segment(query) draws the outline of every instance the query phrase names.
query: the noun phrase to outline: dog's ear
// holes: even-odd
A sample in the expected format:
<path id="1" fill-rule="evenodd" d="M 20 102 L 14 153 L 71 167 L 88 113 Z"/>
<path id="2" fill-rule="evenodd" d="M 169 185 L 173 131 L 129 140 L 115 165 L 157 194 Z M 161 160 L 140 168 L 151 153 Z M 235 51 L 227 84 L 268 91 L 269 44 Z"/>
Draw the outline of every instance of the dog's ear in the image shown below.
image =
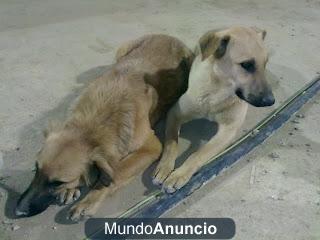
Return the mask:
<path id="1" fill-rule="evenodd" d="M 264 30 L 257 27 L 252 27 L 252 28 L 258 35 L 262 40 L 264 40 L 266 36 L 267 32 Z"/>
<path id="2" fill-rule="evenodd" d="M 43 129 L 43 134 L 46 139 L 50 133 L 54 131 L 57 131 L 62 130 L 64 125 L 60 122 L 59 121 L 51 120 L 48 124 L 47 128 L 44 131 Z"/>
<path id="3" fill-rule="evenodd" d="M 226 52 L 227 48 L 228 45 L 230 40 L 230 36 L 228 35 L 226 36 L 225 36 L 220 39 L 219 38 L 218 46 L 214 54 L 217 59 L 221 58 L 222 57 L 223 57 Z"/>
<path id="4" fill-rule="evenodd" d="M 212 55 L 217 59 L 219 59 L 224 56 L 225 53 L 227 49 L 228 44 L 230 40 L 230 36 L 228 35 L 222 37 L 218 37 L 215 32 L 211 31 L 210 31 L 200 38 L 199 42 L 201 54 L 202 54 L 202 60 L 206 59 L 207 58 Z"/>

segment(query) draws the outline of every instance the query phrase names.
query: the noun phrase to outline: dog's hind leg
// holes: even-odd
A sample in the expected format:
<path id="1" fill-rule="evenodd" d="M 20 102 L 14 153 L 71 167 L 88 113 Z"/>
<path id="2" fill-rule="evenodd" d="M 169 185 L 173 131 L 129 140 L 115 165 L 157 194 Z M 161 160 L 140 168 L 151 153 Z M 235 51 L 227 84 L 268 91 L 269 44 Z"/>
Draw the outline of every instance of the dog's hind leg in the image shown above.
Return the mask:
<path id="1" fill-rule="evenodd" d="M 151 163 L 158 159 L 161 153 L 162 147 L 160 142 L 157 138 L 152 131 L 142 147 L 136 151 L 131 153 L 123 159 L 119 160 L 117 164 L 110 166 L 113 168 L 112 175 L 112 181 L 110 185 L 106 186 L 103 181 L 99 181 L 89 193 L 82 200 L 77 203 L 71 208 L 70 215 L 70 219 L 74 221 L 78 221 L 85 216 L 90 216 L 94 215 L 106 196 L 110 195 L 116 191 L 119 188 L 126 184 L 135 176 L 139 173 L 146 169 Z M 110 167 L 108 163 L 105 170 L 110 171 Z"/>
<path id="2" fill-rule="evenodd" d="M 157 136 L 152 132 L 146 140 L 145 144 L 141 148 L 122 159 L 117 167 L 117 171 L 113 179 L 116 184 L 120 185 L 124 185 L 131 178 L 143 171 L 155 161 L 159 158 L 162 150 L 162 145 Z"/>

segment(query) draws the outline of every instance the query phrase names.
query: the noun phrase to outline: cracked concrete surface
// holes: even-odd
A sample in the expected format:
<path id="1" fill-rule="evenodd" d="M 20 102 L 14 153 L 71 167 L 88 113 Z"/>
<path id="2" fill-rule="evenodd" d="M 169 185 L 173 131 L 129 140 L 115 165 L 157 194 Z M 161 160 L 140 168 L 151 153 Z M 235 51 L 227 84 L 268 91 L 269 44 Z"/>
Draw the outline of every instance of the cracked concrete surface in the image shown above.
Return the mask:
<path id="1" fill-rule="evenodd" d="M 258 26 L 268 31 L 266 43 L 271 53 L 267 74 L 277 97 L 277 106 L 314 77 L 320 69 L 319 15 L 320 1 L 316 0 L 299 1 L 295 0 L 269 1 L 247 0 L 242 1 L 180 0 L 145 1 L 139 0 L 101 1 L 71 0 L 67 1 L 5 0 L 0 2 L 0 164 L 0 239 L 61 239 L 81 239 L 83 235 L 83 223 L 71 224 L 64 219 L 67 209 L 53 206 L 44 213 L 29 219 L 12 219 L 12 209 L 18 196 L 26 187 L 32 179 L 35 155 L 42 141 L 42 132 L 49 119 L 63 118 L 74 100 L 89 81 L 100 75 L 112 63 L 116 48 L 123 42 L 148 33 L 166 33 L 180 38 L 193 49 L 197 39 L 207 30 L 232 25 Z M 316 228 L 319 224 L 319 168 L 318 155 L 319 133 L 317 129 L 319 110 L 318 103 L 314 102 L 307 107 L 306 118 L 301 120 L 297 130 L 291 129 L 292 123 L 286 126 L 247 158 L 250 162 L 243 160 L 232 169 L 225 172 L 188 199 L 186 204 L 182 204 L 167 214 L 172 216 L 176 213 L 182 216 L 233 216 L 239 225 L 236 239 L 319 239 L 319 233 Z M 150 180 L 150 169 L 136 180 L 107 200 L 97 216 L 116 216 L 143 198 L 145 194 L 155 189 Z M 201 121 L 185 125 L 180 143 L 182 151 L 189 147 L 191 141 L 195 144 L 199 138 L 206 140 L 208 132 Z M 243 131 L 247 131 L 274 108 L 259 109 L 251 108 Z M 254 165 L 256 174 L 252 185 L 248 179 Z M 279 155 L 279 159 L 274 160 L 267 156 L 274 151 Z M 288 139 L 287 146 L 282 146 L 278 141 Z M 286 135 L 292 130 L 294 135 Z"/>

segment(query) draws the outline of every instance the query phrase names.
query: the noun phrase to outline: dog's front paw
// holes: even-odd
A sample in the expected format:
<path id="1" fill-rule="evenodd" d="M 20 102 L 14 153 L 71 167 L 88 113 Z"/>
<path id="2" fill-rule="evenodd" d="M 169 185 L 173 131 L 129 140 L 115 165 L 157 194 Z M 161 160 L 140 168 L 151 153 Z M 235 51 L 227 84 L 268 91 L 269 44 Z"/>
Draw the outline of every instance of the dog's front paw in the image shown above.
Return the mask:
<path id="1" fill-rule="evenodd" d="M 92 216 L 96 213 L 98 208 L 98 204 L 91 201 L 87 198 L 84 198 L 73 206 L 70 210 L 69 215 L 69 219 L 76 222 L 87 218 Z"/>
<path id="2" fill-rule="evenodd" d="M 170 175 L 174 168 L 174 164 L 169 163 L 160 161 L 160 162 L 157 167 L 154 173 L 153 179 L 153 183 L 156 185 L 161 185 L 169 175 Z"/>
<path id="3" fill-rule="evenodd" d="M 63 189 L 58 195 L 58 200 L 60 204 L 69 204 L 75 201 L 80 198 L 81 193 L 79 189 L 77 188 L 73 188 L 71 189 Z"/>
<path id="4" fill-rule="evenodd" d="M 165 180 L 165 181 L 163 185 L 164 190 L 169 193 L 172 193 L 178 190 L 184 186 L 190 179 L 193 176 L 188 173 L 180 168 L 176 170 Z"/>

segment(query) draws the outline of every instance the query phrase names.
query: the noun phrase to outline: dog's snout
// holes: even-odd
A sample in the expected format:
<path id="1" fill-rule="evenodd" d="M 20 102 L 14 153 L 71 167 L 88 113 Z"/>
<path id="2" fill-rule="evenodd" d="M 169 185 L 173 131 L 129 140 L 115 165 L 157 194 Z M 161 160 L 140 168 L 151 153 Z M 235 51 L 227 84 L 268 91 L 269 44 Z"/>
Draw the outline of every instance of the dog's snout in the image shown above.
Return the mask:
<path id="1" fill-rule="evenodd" d="M 18 205 L 15 210 L 15 215 L 18 217 L 24 217 L 29 215 L 29 210 L 27 209 L 21 209 L 20 205 L 19 207 Z"/>
<path id="2" fill-rule="evenodd" d="M 270 93 L 262 97 L 261 104 L 264 106 L 271 106 L 275 103 L 275 99 L 272 93 Z"/>
<path id="3" fill-rule="evenodd" d="M 23 217 L 28 216 L 30 211 L 29 212 L 31 201 L 34 195 L 31 186 L 29 186 L 29 187 L 20 197 L 17 203 L 15 210 L 15 215 L 18 217 Z"/>
<path id="4" fill-rule="evenodd" d="M 18 217 L 28 217 L 33 216 L 41 212 L 43 211 L 38 207 L 38 205 L 30 203 L 25 203 L 21 204 L 18 203 L 15 210 L 15 215 Z"/>
<path id="5" fill-rule="evenodd" d="M 273 94 L 270 90 L 270 92 L 264 93 L 260 93 L 259 95 L 249 94 L 249 96 L 243 99 L 252 105 L 256 107 L 264 107 L 271 106 L 275 103 L 275 99 Z"/>
<path id="6" fill-rule="evenodd" d="M 30 200 L 21 199 L 21 201 L 19 201 L 15 209 L 15 215 L 18 217 L 28 217 L 33 216 L 39 214 L 48 208 L 55 198 L 52 196 L 49 195 L 38 198 L 36 197 L 30 199 Z"/>
<path id="7" fill-rule="evenodd" d="M 18 217 L 28 217 L 33 216 L 42 212 L 49 207 L 49 206 L 55 199 L 56 198 L 41 185 L 37 185 L 33 183 L 31 183 L 31 184 L 27 190 L 23 193 L 17 203 L 17 205 L 15 209 L 15 215 Z"/>
<path id="8" fill-rule="evenodd" d="M 275 103 L 275 99 L 272 93 L 273 92 L 269 92 L 265 94 L 261 94 L 257 96 L 251 95 L 250 94 L 249 100 L 248 102 L 254 106 L 257 107 L 264 107 L 271 106 Z"/>

